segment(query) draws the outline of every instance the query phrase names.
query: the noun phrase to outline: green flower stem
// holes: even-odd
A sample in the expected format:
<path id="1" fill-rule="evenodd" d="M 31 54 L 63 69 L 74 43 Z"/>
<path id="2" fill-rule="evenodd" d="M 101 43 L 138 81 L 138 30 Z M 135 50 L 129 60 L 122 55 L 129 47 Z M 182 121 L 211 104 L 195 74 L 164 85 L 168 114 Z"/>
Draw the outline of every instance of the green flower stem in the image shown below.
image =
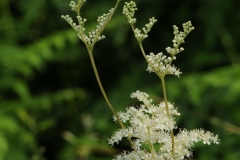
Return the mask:
<path id="1" fill-rule="evenodd" d="M 168 105 L 167 97 L 165 83 L 164 76 L 159 76 L 161 80 L 162 84 L 164 98 L 165 106 L 166 106 L 167 116 L 170 118 L 169 110 Z M 173 157 L 175 153 L 174 144 L 174 134 L 172 129 L 171 131 L 172 145 L 172 153 Z"/>
<path id="2" fill-rule="evenodd" d="M 99 86 L 102 93 L 105 99 L 105 100 L 107 103 L 109 107 L 113 113 L 116 117 L 119 123 L 122 128 L 125 128 L 123 124 L 120 120 L 115 110 L 112 106 L 106 94 L 101 82 L 97 69 L 95 63 L 93 56 L 92 51 L 91 49 L 88 49 L 89 54 L 91 62 L 94 72 L 95 75 Z"/>
<path id="3" fill-rule="evenodd" d="M 166 91 L 165 83 L 164 76 L 162 76 L 160 77 L 162 84 L 163 91 L 165 106 L 166 106 L 167 116 L 170 117 L 169 111 L 167 98 Z"/>
<path id="4" fill-rule="evenodd" d="M 153 144 L 152 144 L 150 139 L 151 135 L 150 131 L 150 127 L 148 127 L 148 131 L 149 141 L 150 152 L 151 150 L 153 160 L 156 160 L 155 156 L 154 156 L 156 151 L 155 150 Z"/>
<path id="5" fill-rule="evenodd" d="M 144 50 L 141 42 L 138 42 L 142 53 L 144 57 L 148 64 L 149 64 Z"/>
<path id="6" fill-rule="evenodd" d="M 90 59 L 94 72 L 95 76 L 101 91 L 104 97 L 104 98 L 108 105 L 110 109 L 113 113 L 115 117 L 116 117 L 118 122 L 123 129 L 125 129 L 125 126 L 124 125 L 119 118 L 119 117 L 116 112 L 112 105 L 111 104 L 106 94 L 101 82 L 97 69 L 95 63 L 93 55 L 92 50 L 91 48 L 87 48 L 88 50 L 88 54 L 89 52 Z M 130 138 L 128 138 L 128 139 L 131 144 L 131 145 L 135 145 L 134 144 Z"/>
<path id="7" fill-rule="evenodd" d="M 164 100 L 166 108 L 167 115 L 170 119 L 170 115 L 168 105 L 166 90 L 164 77 L 166 76 L 160 74 L 156 72 L 155 72 L 159 77 L 161 80 L 163 90 Z M 149 63 L 144 50 L 141 42 L 138 42 L 142 53 L 148 64 L 153 68 L 150 63 Z M 174 144 L 174 134 L 172 129 L 171 131 L 172 147 L 172 153 L 173 157 L 175 153 Z"/>

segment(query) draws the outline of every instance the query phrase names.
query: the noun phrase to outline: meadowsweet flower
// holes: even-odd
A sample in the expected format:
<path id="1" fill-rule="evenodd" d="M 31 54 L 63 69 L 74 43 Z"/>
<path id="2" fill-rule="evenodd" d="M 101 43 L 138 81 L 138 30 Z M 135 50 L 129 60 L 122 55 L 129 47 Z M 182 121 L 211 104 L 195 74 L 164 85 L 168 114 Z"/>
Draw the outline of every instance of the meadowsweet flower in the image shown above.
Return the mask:
<path id="1" fill-rule="evenodd" d="M 215 136 L 211 133 L 202 129 L 197 129 L 189 131 L 185 129 L 180 129 L 179 133 L 175 137 L 174 146 L 175 144 L 175 151 L 173 156 L 172 153 L 172 142 L 170 130 L 177 129 L 177 127 L 174 116 L 179 116 L 180 114 L 177 110 L 172 104 L 168 102 L 168 105 L 170 117 L 167 116 L 165 102 L 161 102 L 160 104 L 152 104 L 152 99 L 149 99 L 149 95 L 147 93 L 136 91 L 131 94 L 131 98 L 136 98 L 143 103 L 137 107 L 130 106 L 132 107 L 127 108 L 125 112 L 119 112 L 118 115 L 121 121 L 125 123 L 127 122 L 131 125 L 124 129 L 120 129 L 116 132 L 113 135 L 108 141 L 112 146 L 116 143 L 119 143 L 124 137 L 129 138 L 134 138 L 133 144 L 132 149 L 133 147 L 133 152 L 124 152 L 120 155 L 117 155 L 114 160 L 130 160 L 134 159 L 145 160 L 154 160 L 152 159 L 161 160 L 169 160 L 173 159 L 178 160 L 184 159 L 186 157 L 191 157 L 192 153 L 191 149 L 194 145 L 195 142 L 203 141 L 204 144 L 208 144 L 212 143 L 219 144 L 219 140 L 217 135 Z M 148 145 L 149 149 L 143 149 L 142 144 Z M 151 147 L 154 145 L 160 146 L 157 148 Z"/>
<path id="2" fill-rule="evenodd" d="M 166 57 L 163 53 L 159 53 L 156 55 L 153 53 L 149 53 L 151 54 L 146 56 L 148 63 L 147 71 L 152 72 L 154 72 L 162 76 L 166 75 L 167 74 L 171 74 L 175 75 L 179 77 L 179 75 L 183 72 L 181 72 L 173 65 L 171 65 L 172 60 L 174 60 L 177 58 L 175 57 Z"/>

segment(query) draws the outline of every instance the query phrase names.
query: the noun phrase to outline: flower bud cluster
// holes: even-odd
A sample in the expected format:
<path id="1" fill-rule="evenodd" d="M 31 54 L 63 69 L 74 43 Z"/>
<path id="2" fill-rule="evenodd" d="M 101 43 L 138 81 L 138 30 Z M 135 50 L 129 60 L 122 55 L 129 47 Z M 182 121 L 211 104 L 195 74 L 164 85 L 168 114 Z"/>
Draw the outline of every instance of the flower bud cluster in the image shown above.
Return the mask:
<path id="1" fill-rule="evenodd" d="M 123 8 L 123 14 L 127 17 L 128 21 L 133 28 L 133 24 L 136 23 L 136 18 L 134 18 L 135 11 L 137 10 L 136 5 L 136 3 L 132 1 L 130 2 L 125 2 L 125 4 Z M 142 31 L 137 28 L 134 29 L 134 33 L 137 40 L 140 42 L 144 39 L 148 37 L 147 33 L 150 31 L 155 22 L 157 22 L 157 20 L 153 17 L 149 19 L 149 23 L 147 23 L 143 29 L 142 29 L 144 33 L 142 33 L 140 32 Z"/>
<path id="2" fill-rule="evenodd" d="M 191 21 L 187 21 L 189 22 L 183 23 L 182 27 L 183 25 L 184 33 L 187 35 L 185 37 L 193 30 L 195 29 L 192 25 Z"/>
<path id="3" fill-rule="evenodd" d="M 81 16 L 77 16 L 77 17 L 79 24 L 78 26 L 77 24 L 73 22 L 72 18 L 68 15 L 62 15 L 61 18 L 65 19 L 72 27 L 77 33 L 83 33 L 85 30 L 84 25 L 87 20 L 82 18 Z"/>
<path id="4" fill-rule="evenodd" d="M 180 132 L 175 136 L 174 141 L 175 151 L 173 156 L 172 153 L 172 147 L 171 130 L 175 129 L 177 128 L 175 120 L 172 116 L 179 116 L 180 114 L 177 110 L 172 104 L 168 102 L 168 105 L 170 117 L 167 116 L 165 102 L 160 102 L 162 103 L 156 105 L 151 103 L 153 101 L 148 99 L 149 95 L 143 92 L 137 91 L 131 94 L 131 98 L 136 98 L 144 103 L 137 107 L 130 107 L 126 109 L 126 112 L 119 112 L 118 115 L 121 121 L 125 123 L 129 123 L 131 126 L 121 129 L 114 133 L 112 137 L 108 140 L 109 144 L 119 143 L 124 137 L 130 138 L 134 138 L 133 145 L 133 151 L 128 153 L 124 151 L 121 155 L 117 155 L 114 160 L 131 159 L 154 159 L 158 160 L 171 159 L 176 159 L 178 160 L 183 159 L 186 157 L 191 157 L 192 155 L 191 146 L 192 148 L 195 142 L 203 141 L 203 144 L 208 144 L 212 143 L 219 144 L 219 139 L 217 135 L 215 136 L 211 133 L 202 129 L 197 129 L 190 131 L 184 129 L 180 129 Z M 159 146 L 159 149 L 150 152 L 142 148 L 142 145 L 151 147 L 152 146 Z M 114 117 L 115 122 L 117 117 Z"/>
<path id="5" fill-rule="evenodd" d="M 109 17 L 113 14 L 114 10 L 114 8 L 112 8 L 108 11 L 110 12 L 106 14 L 104 14 L 101 16 L 99 16 L 97 20 L 98 24 L 97 28 L 100 28 L 105 25 L 105 24 Z"/>
<path id="6" fill-rule="evenodd" d="M 69 15 L 62 15 L 61 17 L 67 21 L 77 33 L 79 38 L 88 46 L 93 45 L 98 41 L 106 37 L 103 34 L 102 36 L 100 35 L 110 18 L 114 12 L 114 10 L 113 8 L 109 10 L 109 12 L 98 17 L 97 21 L 98 23 L 95 30 L 91 30 L 87 36 L 84 32 L 85 30 L 84 25 L 87 20 L 81 17 L 80 14 L 80 9 L 83 4 L 86 0 L 79 0 L 77 5 L 74 1 L 72 1 L 70 2 L 70 6 L 73 11 L 77 12 L 78 16 L 77 15 L 78 24 L 74 23 L 72 19 Z"/>
<path id="7" fill-rule="evenodd" d="M 148 37 L 147 33 L 148 35 L 148 33 L 151 29 L 155 22 L 156 24 L 157 20 L 153 17 L 149 19 L 149 23 L 146 24 L 144 28 L 143 26 L 143 29 L 142 29 L 144 33 L 142 33 L 140 32 L 142 31 L 137 28 L 135 28 L 134 32 L 136 39 L 140 42 L 144 39 Z"/>
<path id="8" fill-rule="evenodd" d="M 183 29 L 184 31 L 179 32 L 178 27 L 175 25 L 173 26 L 174 32 L 173 31 L 174 37 L 173 41 L 172 39 L 173 44 L 173 48 L 169 47 L 166 48 L 166 50 L 172 57 L 179 53 L 180 52 L 184 50 L 184 48 L 183 47 L 179 48 L 180 44 L 183 43 L 184 43 L 184 39 L 193 29 L 194 31 L 194 28 L 191 23 L 191 21 L 187 21 L 189 22 L 183 23 Z"/>
<path id="9" fill-rule="evenodd" d="M 135 23 L 136 23 L 136 18 L 134 18 L 135 11 L 137 10 L 136 5 L 136 3 L 132 1 L 131 2 L 127 3 L 129 2 L 125 2 L 125 4 L 123 8 L 123 13 L 127 18 L 129 23 L 132 25 Z"/>
<path id="10" fill-rule="evenodd" d="M 171 65 L 172 60 L 174 60 L 176 59 L 175 55 L 174 57 L 168 57 L 164 55 L 162 54 L 164 53 L 159 53 L 156 55 L 153 53 L 149 53 L 151 54 L 146 56 L 148 62 L 148 66 L 147 71 L 152 72 L 154 72 L 162 76 L 166 75 L 167 74 L 171 74 L 175 75 L 179 77 L 179 76 L 182 72 L 178 71 L 180 70 L 175 67 L 176 66 Z"/>
<path id="11" fill-rule="evenodd" d="M 79 13 L 81 6 L 87 1 L 85 0 L 78 0 L 78 4 L 77 4 L 73 1 L 71 1 L 69 5 L 71 7 L 71 11 L 72 10 L 76 12 Z"/>

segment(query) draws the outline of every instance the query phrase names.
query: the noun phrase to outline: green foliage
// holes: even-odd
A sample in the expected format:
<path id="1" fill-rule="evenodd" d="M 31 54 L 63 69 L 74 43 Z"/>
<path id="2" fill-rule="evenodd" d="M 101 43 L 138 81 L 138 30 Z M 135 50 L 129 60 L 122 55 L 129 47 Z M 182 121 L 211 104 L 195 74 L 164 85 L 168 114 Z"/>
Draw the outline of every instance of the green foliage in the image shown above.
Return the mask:
<path id="1" fill-rule="evenodd" d="M 40 160 L 49 159 L 54 160 L 65 159 L 72 160 L 80 157 L 97 160 L 104 159 L 111 159 L 112 155 L 128 149 L 128 142 L 122 142 L 117 150 L 107 145 L 107 139 L 118 126 L 111 119 L 112 114 L 106 104 L 97 85 L 85 47 L 80 41 L 73 30 L 61 19 L 60 15 L 69 13 L 69 1 L 52 0 L 48 1 L 18 1 L 2 0 L 0 4 L 1 9 L 0 28 L 1 37 L 0 42 L 0 160 Z M 239 150 L 240 138 L 239 120 L 240 115 L 239 104 L 240 89 L 239 64 L 240 60 L 239 51 L 239 37 L 240 33 L 239 24 L 240 12 L 238 8 L 240 2 L 236 1 L 207 0 L 175 2 L 164 0 L 162 1 L 136 1 L 143 12 L 136 12 L 139 26 L 144 24 L 147 18 L 153 15 L 159 20 L 152 29 L 148 39 L 144 43 L 147 53 L 165 51 L 164 47 L 171 45 L 172 35 L 171 24 L 179 25 L 187 20 L 191 20 L 196 29 L 188 38 L 185 52 L 179 56 L 177 65 L 183 73 L 180 79 L 173 77 L 167 77 L 167 88 L 169 101 L 174 101 L 183 115 L 178 119 L 179 127 L 183 126 L 189 129 L 202 127 L 214 133 L 218 133 L 222 144 L 218 146 L 205 147 L 198 145 L 194 153 L 195 158 L 199 160 L 213 159 L 234 160 L 240 158 Z M 129 98 L 130 93 L 138 89 L 147 92 L 153 93 L 154 101 L 158 102 L 162 99 L 161 90 L 158 78 L 145 72 L 147 65 L 141 54 L 133 35 L 122 13 L 122 1 L 115 14 L 103 33 L 107 38 L 96 44 L 93 52 L 102 82 L 110 99 L 117 111 L 123 110 L 136 102 Z M 115 2 L 104 1 L 87 1 L 83 9 L 84 14 L 89 19 L 86 26 L 95 26 L 97 17 L 110 9 Z M 74 137 L 71 142 L 66 137 L 66 133 L 70 133 Z M 149 9 L 145 13 L 145 8 Z"/>

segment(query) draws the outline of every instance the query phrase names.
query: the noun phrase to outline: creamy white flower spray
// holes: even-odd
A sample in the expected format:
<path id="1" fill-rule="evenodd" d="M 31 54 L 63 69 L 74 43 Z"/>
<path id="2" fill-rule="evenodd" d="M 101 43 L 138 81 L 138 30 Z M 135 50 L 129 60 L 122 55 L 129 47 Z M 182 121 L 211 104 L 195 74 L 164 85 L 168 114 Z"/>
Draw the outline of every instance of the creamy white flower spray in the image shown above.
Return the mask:
<path id="1" fill-rule="evenodd" d="M 180 114 L 172 103 L 168 102 L 167 97 L 165 83 L 164 79 L 166 74 L 171 74 L 179 77 L 182 72 L 171 63 L 176 59 L 176 55 L 184 49 L 180 46 L 186 37 L 194 28 L 190 21 L 183 24 L 183 31 L 179 31 L 177 26 L 173 25 L 174 32 L 173 47 L 167 47 L 166 51 L 171 55 L 168 57 L 161 53 L 156 54 L 152 53 L 146 55 L 142 45 L 143 40 L 148 37 L 148 33 L 157 21 L 154 17 L 150 18 L 149 21 L 142 30 L 133 27 L 137 20 L 134 17 L 135 11 L 137 10 L 135 2 L 126 2 L 123 9 L 123 14 L 126 16 L 129 23 L 139 44 L 141 51 L 148 64 L 147 71 L 156 73 L 161 81 L 163 91 L 164 101 L 154 105 L 151 98 L 150 100 L 148 94 L 140 91 L 133 92 L 130 98 L 137 98 L 142 104 L 137 107 L 128 107 L 125 112 L 120 112 L 116 113 L 107 96 L 101 83 L 93 57 L 93 49 L 96 42 L 105 38 L 105 36 L 101 35 L 107 24 L 111 19 L 118 5 L 121 0 L 117 0 L 115 7 L 109 10 L 110 11 L 97 18 L 98 25 L 86 35 L 84 25 L 87 20 L 81 16 L 80 11 L 82 6 L 86 0 L 78 0 L 77 3 L 73 1 L 70 2 L 70 6 L 73 11 L 77 13 L 77 19 L 78 23 L 75 23 L 69 15 L 62 16 L 72 27 L 76 31 L 79 38 L 85 45 L 89 54 L 93 69 L 100 89 L 109 107 L 114 115 L 114 121 L 118 121 L 121 127 L 108 141 L 112 146 L 120 141 L 125 137 L 129 140 L 132 148 L 132 152 L 124 152 L 113 159 L 118 160 L 178 160 L 193 156 L 192 155 L 192 148 L 195 142 L 203 141 L 203 143 L 210 145 L 211 143 L 220 144 L 218 135 L 215 136 L 211 133 L 202 129 L 197 129 L 188 131 L 187 129 L 181 129 L 177 135 L 174 135 L 173 129 L 177 129 L 177 126 L 174 116 L 180 116 Z M 128 127 L 124 127 L 124 123 L 129 123 Z M 142 146 L 149 146 L 147 148 Z"/>
<path id="2" fill-rule="evenodd" d="M 157 20 L 154 17 L 150 18 L 148 23 L 143 27 L 142 31 L 133 27 L 136 22 L 136 18 L 134 18 L 135 11 L 137 10 L 135 2 L 131 1 L 130 3 L 126 2 L 123 9 L 123 13 L 126 17 L 131 27 L 138 42 L 143 55 L 148 64 L 147 71 L 156 73 L 161 81 L 163 91 L 164 101 L 157 104 L 153 104 L 147 93 L 137 91 L 131 94 L 131 98 L 136 98 L 143 103 L 137 107 L 130 106 L 132 107 L 127 108 L 125 112 L 119 112 L 118 116 L 123 123 L 129 122 L 129 126 L 125 129 L 121 129 L 114 133 L 112 137 L 108 140 L 111 145 L 120 141 L 123 137 L 132 138 L 134 139 L 132 148 L 133 152 L 124 152 L 114 158 L 118 160 L 180 160 L 186 157 L 192 157 L 192 148 L 195 142 L 203 141 L 204 144 L 208 144 L 212 143 L 219 144 L 219 140 L 218 135 L 215 136 L 211 133 L 202 129 L 196 129 L 188 131 L 187 129 L 181 129 L 177 135 L 174 135 L 173 129 L 178 129 L 174 117 L 175 116 L 181 116 L 177 109 L 167 99 L 165 83 L 165 75 L 170 74 L 178 76 L 183 73 L 172 64 L 173 60 L 176 60 L 176 55 L 185 49 L 180 46 L 186 37 L 194 28 L 190 21 L 183 23 L 183 31 L 179 31 L 178 27 L 174 25 L 173 28 L 174 31 L 173 47 L 167 47 L 166 51 L 171 55 L 168 57 L 162 53 L 155 54 L 153 53 L 146 55 L 142 45 L 142 40 L 148 37 L 148 33 Z M 148 149 L 142 147 L 143 145 L 148 146 Z M 114 115 L 115 122 L 117 118 Z"/>

